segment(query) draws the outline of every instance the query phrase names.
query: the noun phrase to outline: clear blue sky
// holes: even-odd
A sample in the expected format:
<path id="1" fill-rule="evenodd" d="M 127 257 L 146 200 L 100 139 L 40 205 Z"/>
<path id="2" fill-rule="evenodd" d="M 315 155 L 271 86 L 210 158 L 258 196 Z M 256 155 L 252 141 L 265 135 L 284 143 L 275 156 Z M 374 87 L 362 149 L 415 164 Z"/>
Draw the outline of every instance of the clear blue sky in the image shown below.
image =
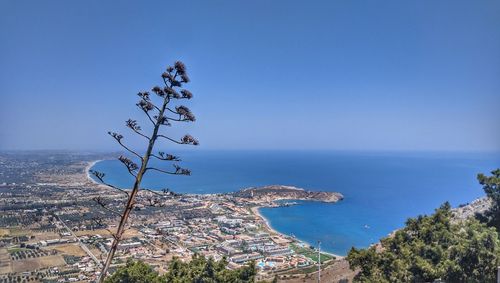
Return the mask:
<path id="1" fill-rule="evenodd" d="M 196 98 L 189 104 L 199 119 L 196 124 L 172 131 L 171 135 L 179 135 L 187 131 L 198 137 L 204 149 L 260 149 L 459 150 L 500 150 L 500 1 L 174 1 L 34 1 L 2 0 L 0 4 L 0 149 L 118 149 L 105 132 L 111 129 L 126 133 L 123 124 L 128 117 L 142 117 L 135 105 L 137 92 L 160 83 L 160 75 L 167 64 L 179 58 L 187 64 L 192 81 L 190 88 Z"/>

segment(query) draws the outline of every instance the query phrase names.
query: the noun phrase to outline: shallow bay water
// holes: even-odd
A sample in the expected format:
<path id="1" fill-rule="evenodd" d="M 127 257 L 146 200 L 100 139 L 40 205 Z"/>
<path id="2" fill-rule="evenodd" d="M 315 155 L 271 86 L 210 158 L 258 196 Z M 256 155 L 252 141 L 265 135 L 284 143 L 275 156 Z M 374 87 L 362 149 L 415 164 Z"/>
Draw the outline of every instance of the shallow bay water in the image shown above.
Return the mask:
<path id="1" fill-rule="evenodd" d="M 275 184 L 291 185 L 310 190 L 336 191 L 346 196 L 343 201 L 333 204 L 316 202 L 298 201 L 298 205 L 275 208 L 261 208 L 260 212 L 276 230 L 312 244 L 321 241 L 323 250 L 344 256 L 351 247 L 366 247 L 404 224 L 407 218 L 431 212 L 446 200 L 454 206 L 469 202 L 484 195 L 476 179 L 477 172 L 487 173 L 500 166 L 500 154 L 479 152 L 350 152 L 328 151 L 199 151 L 176 152 L 183 158 L 180 165 L 192 169 L 192 176 L 171 176 L 149 171 L 144 178 L 144 187 L 155 189 L 168 188 L 179 193 L 212 193 L 231 192 L 247 187 Z M 91 168 L 106 173 L 107 182 L 124 187 L 130 187 L 133 180 L 118 160 L 106 160 L 97 163 Z M 167 163 L 153 162 L 157 166 L 168 169 L 171 165 Z"/>

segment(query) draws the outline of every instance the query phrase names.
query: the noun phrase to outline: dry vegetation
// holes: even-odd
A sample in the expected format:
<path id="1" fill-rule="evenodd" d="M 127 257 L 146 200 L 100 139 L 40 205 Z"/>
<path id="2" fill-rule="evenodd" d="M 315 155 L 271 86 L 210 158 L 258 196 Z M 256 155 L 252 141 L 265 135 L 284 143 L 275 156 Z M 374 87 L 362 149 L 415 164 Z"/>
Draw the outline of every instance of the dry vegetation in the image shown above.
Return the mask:
<path id="1" fill-rule="evenodd" d="M 340 260 L 321 271 L 321 282 L 339 282 L 339 280 L 345 279 L 349 280 L 345 282 L 352 282 L 353 277 L 356 273 L 349 269 L 348 261 L 344 260 Z M 312 272 L 314 273 L 302 274 L 288 275 L 288 278 L 283 278 L 278 282 L 295 283 L 317 283 L 317 272 Z"/>
<path id="2" fill-rule="evenodd" d="M 37 258 L 33 258 L 17 261 L 12 261 L 12 271 L 15 272 L 32 271 L 50 267 L 59 266 L 65 266 L 65 261 L 61 255 L 51 255 Z"/>
<path id="3" fill-rule="evenodd" d="M 54 247 L 54 249 L 63 254 L 77 256 L 85 256 L 87 255 L 83 249 L 77 244 L 70 244 L 66 245 L 61 245 Z"/>
<path id="4" fill-rule="evenodd" d="M 10 233 L 9 229 L 1 228 L 0 229 L 0 237 L 4 236 L 8 236 Z"/>
<path id="5" fill-rule="evenodd" d="M 95 229 L 97 230 L 92 230 L 78 231 L 74 232 L 76 236 L 93 235 L 109 236 L 111 235 L 109 231 L 105 229 Z M 140 232 L 134 229 L 126 229 L 123 235 L 124 239 L 128 238 L 137 237 L 141 236 Z"/>

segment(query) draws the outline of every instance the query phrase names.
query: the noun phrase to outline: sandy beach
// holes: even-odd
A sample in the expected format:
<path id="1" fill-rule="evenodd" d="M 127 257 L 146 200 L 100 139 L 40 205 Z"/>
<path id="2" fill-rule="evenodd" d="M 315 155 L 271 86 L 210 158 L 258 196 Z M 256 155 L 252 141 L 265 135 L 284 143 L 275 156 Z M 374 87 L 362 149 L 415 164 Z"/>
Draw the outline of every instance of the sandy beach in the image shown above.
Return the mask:
<path id="1" fill-rule="evenodd" d="M 266 218 L 261 214 L 259 210 L 262 207 L 258 206 L 255 206 L 251 208 L 252 213 L 254 214 L 264 221 L 265 224 L 267 229 L 272 233 L 278 234 L 288 238 L 292 237 L 291 236 L 286 234 L 281 233 L 274 229 L 271 225 L 267 218 Z M 340 255 L 324 251 L 321 251 L 321 253 L 330 255 L 336 257 L 337 259 L 341 259 L 345 257 Z M 295 238 L 294 237 L 294 241 L 302 243 L 308 246 L 314 246 L 309 243 Z"/>
<path id="2" fill-rule="evenodd" d="M 262 207 L 258 206 L 255 206 L 251 208 L 252 213 L 254 214 L 260 218 L 265 222 L 266 228 L 272 232 L 278 234 L 282 234 L 275 230 L 274 230 L 267 219 L 268 218 L 263 217 L 259 210 Z"/>
<path id="3" fill-rule="evenodd" d="M 97 163 L 103 160 L 96 160 L 94 161 L 90 161 L 85 168 L 85 173 L 87 177 L 88 180 L 92 183 L 98 185 L 102 185 L 102 184 L 96 181 L 91 177 L 90 172 L 89 172 L 92 167 Z"/>
<path id="4" fill-rule="evenodd" d="M 262 206 L 252 206 L 251 209 L 252 213 L 261 219 L 265 224 L 267 230 L 272 233 L 275 234 L 282 235 L 280 236 L 288 238 L 292 238 L 295 240 L 294 241 L 302 243 L 306 245 L 311 246 L 311 244 L 301 240 L 292 237 L 292 236 L 285 234 L 279 232 L 272 227 L 268 219 L 263 216 L 260 212 L 259 210 Z M 93 179 L 89 171 L 96 164 L 103 160 L 97 160 L 93 161 L 90 161 L 85 168 L 85 172 L 88 180 L 92 183 L 99 186 L 106 186 L 101 183 L 100 183 Z M 343 256 L 342 256 L 324 251 L 322 251 L 322 253 L 337 257 L 338 258 L 343 258 Z"/>

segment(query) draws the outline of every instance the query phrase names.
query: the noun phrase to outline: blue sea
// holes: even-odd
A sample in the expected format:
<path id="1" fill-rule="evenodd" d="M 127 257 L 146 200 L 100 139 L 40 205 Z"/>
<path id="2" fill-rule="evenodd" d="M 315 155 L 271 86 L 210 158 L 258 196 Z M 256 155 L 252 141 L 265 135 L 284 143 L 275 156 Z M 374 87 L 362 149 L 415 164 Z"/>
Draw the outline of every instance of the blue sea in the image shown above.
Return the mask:
<path id="1" fill-rule="evenodd" d="M 335 191 L 344 194 L 345 200 L 334 204 L 299 201 L 299 205 L 276 208 L 261 208 L 261 214 L 269 220 L 272 227 L 282 233 L 294 236 L 303 241 L 313 244 L 320 240 L 323 250 L 345 256 L 351 247 L 366 247 L 398 228 L 403 226 L 407 218 L 430 213 L 447 200 L 455 207 L 485 195 L 476 180 L 476 175 L 481 172 L 487 173 L 500 166 L 500 153 L 416 152 L 349 152 L 327 151 L 190 151 L 175 153 L 183 158 L 181 165 L 192 170 L 192 176 L 172 176 L 150 171 L 144 179 L 144 187 L 156 189 L 168 188 L 180 193 L 209 193 L 232 192 L 246 187 L 276 184 L 291 185 L 311 190 Z M 93 169 L 106 173 L 106 181 L 124 187 L 131 187 L 133 180 L 118 160 L 106 160 L 96 164 Z M 156 161 L 155 165 L 170 169 L 170 163 Z"/>

